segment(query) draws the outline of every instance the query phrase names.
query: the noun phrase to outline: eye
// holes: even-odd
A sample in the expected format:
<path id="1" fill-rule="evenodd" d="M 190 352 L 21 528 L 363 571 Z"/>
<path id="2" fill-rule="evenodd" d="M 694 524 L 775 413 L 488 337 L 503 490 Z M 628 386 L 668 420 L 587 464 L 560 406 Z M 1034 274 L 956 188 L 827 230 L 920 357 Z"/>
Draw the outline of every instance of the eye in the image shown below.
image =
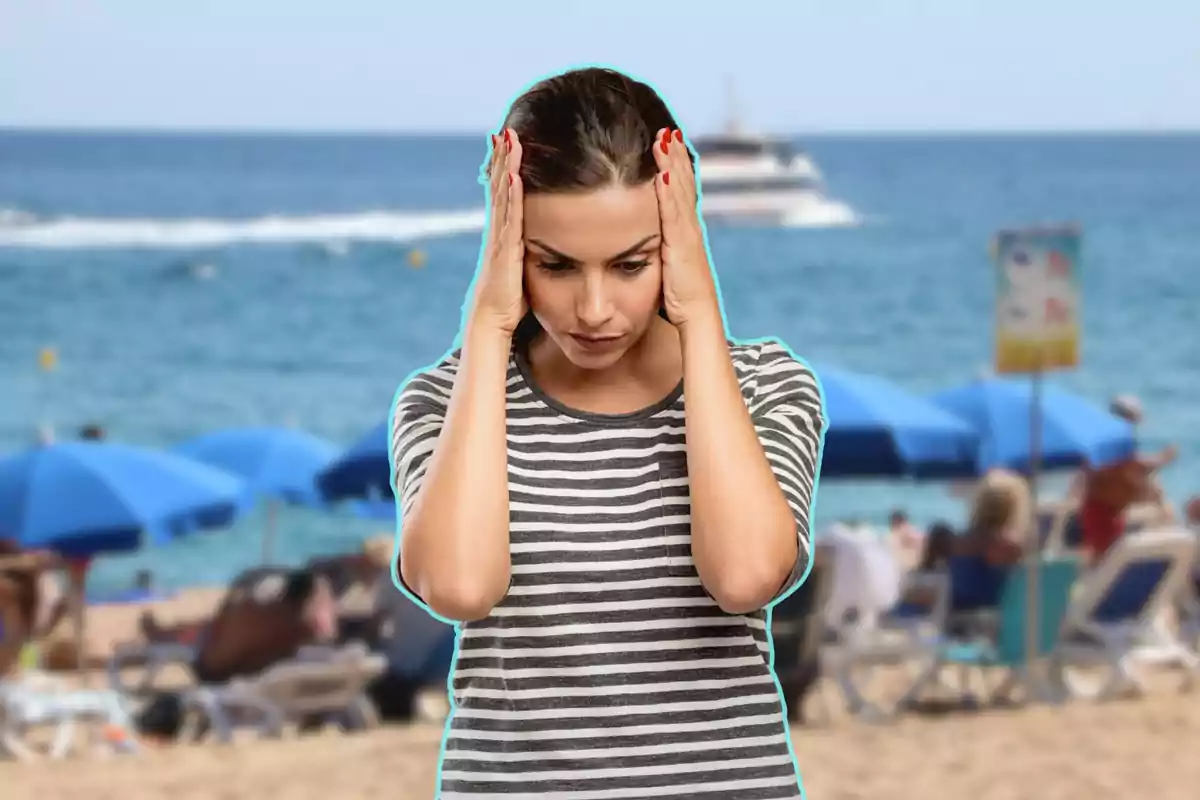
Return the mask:
<path id="1" fill-rule="evenodd" d="M 567 271 L 573 267 L 572 263 L 560 260 L 545 260 L 538 263 L 539 268 L 551 273 L 562 273 Z"/>
<path id="2" fill-rule="evenodd" d="M 620 271 L 630 275 L 637 274 L 650 264 L 649 259 L 641 259 L 639 260 L 629 260 L 618 262 L 614 265 Z"/>

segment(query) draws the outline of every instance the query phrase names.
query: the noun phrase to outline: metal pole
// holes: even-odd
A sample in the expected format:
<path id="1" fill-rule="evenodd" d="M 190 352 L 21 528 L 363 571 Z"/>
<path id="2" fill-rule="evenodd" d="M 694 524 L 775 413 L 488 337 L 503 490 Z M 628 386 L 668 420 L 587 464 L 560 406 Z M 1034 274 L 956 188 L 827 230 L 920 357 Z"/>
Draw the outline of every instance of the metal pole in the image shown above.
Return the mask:
<path id="1" fill-rule="evenodd" d="M 270 563 L 273 553 L 273 547 L 276 530 L 277 518 L 277 511 L 274 498 L 269 498 L 266 503 L 266 517 L 262 539 L 262 562 L 264 566 Z"/>
<path id="2" fill-rule="evenodd" d="M 1029 479 L 1031 526 L 1025 556 L 1027 581 L 1026 660 L 1026 687 L 1033 699 L 1041 695 L 1040 683 L 1037 679 L 1041 633 L 1040 628 L 1039 580 L 1040 576 L 1041 548 L 1038 509 L 1038 486 L 1042 455 L 1042 395 L 1043 373 L 1040 366 L 1031 374 Z"/>

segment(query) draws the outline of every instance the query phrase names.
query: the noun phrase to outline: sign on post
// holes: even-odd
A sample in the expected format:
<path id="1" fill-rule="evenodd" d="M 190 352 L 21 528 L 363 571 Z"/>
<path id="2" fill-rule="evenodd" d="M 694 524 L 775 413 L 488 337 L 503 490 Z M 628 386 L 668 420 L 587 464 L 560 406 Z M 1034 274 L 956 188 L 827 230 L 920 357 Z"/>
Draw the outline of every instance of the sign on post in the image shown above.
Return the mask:
<path id="1" fill-rule="evenodd" d="M 1079 280 L 1080 234 L 1076 227 L 1059 227 L 998 232 L 992 244 L 998 282 L 994 361 L 997 374 L 1032 373 L 1076 367 L 1080 359 L 1081 325 Z"/>

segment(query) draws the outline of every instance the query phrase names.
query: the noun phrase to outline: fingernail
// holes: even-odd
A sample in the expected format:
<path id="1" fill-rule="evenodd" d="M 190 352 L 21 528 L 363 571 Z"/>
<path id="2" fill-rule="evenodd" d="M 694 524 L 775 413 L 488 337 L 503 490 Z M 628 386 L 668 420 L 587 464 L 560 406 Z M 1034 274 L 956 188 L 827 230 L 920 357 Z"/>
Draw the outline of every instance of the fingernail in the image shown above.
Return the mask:
<path id="1" fill-rule="evenodd" d="M 677 142 L 682 143 L 683 141 L 683 137 L 681 132 L 678 128 L 674 131 L 674 135 Z"/>
<path id="2" fill-rule="evenodd" d="M 661 149 L 664 154 L 669 154 L 668 144 L 670 135 L 668 131 L 664 136 L 664 138 L 661 144 Z"/>
<path id="3" fill-rule="evenodd" d="M 513 185 L 513 177 L 512 173 L 508 173 L 508 181 L 509 185 Z"/>
<path id="4" fill-rule="evenodd" d="M 508 129 L 506 128 L 504 132 L 504 140 L 506 145 L 507 151 L 511 151 L 512 148 L 510 134 Z"/>
<path id="5" fill-rule="evenodd" d="M 669 185 L 669 172 L 663 172 L 663 181 L 664 185 Z M 664 152 L 666 147 L 664 143 Z"/>

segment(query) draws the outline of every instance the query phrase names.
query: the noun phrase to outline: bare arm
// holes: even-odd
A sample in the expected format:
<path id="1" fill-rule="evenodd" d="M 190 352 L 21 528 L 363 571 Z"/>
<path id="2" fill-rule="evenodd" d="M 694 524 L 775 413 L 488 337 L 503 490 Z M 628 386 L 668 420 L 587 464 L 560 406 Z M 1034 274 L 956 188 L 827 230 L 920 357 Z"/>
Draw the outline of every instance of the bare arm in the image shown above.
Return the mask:
<path id="1" fill-rule="evenodd" d="M 419 387 L 405 388 L 393 414 L 392 447 L 397 496 L 401 503 L 400 575 L 406 586 L 440 616 L 461 622 L 485 618 L 508 591 L 510 572 L 505 396 L 510 340 L 506 334 L 486 329 L 469 330 L 444 417 L 421 399 Z"/>
<path id="2" fill-rule="evenodd" d="M 690 321 L 681 331 L 687 403 L 686 429 L 689 479 L 691 487 L 693 557 L 703 585 L 727 613 L 746 613 L 761 608 L 791 589 L 807 574 L 811 553 L 808 519 L 823 427 L 819 391 L 812 375 L 777 345 L 764 347 L 764 357 L 772 361 L 763 377 L 766 385 L 757 398 L 758 411 L 746 407 L 718 315 Z"/>
<path id="3" fill-rule="evenodd" d="M 523 184 L 520 176 L 521 146 L 516 133 L 506 128 L 502 137 L 493 135 L 491 161 L 488 168 L 491 206 L 485 246 L 458 368 L 443 417 L 437 419 L 415 389 L 407 403 L 403 392 L 393 417 L 392 450 L 396 494 L 401 504 L 400 578 L 436 615 L 460 622 L 486 618 L 507 593 L 511 575 L 507 467 L 506 381 L 513 334 L 527 310 L 523 289 Z"/>

